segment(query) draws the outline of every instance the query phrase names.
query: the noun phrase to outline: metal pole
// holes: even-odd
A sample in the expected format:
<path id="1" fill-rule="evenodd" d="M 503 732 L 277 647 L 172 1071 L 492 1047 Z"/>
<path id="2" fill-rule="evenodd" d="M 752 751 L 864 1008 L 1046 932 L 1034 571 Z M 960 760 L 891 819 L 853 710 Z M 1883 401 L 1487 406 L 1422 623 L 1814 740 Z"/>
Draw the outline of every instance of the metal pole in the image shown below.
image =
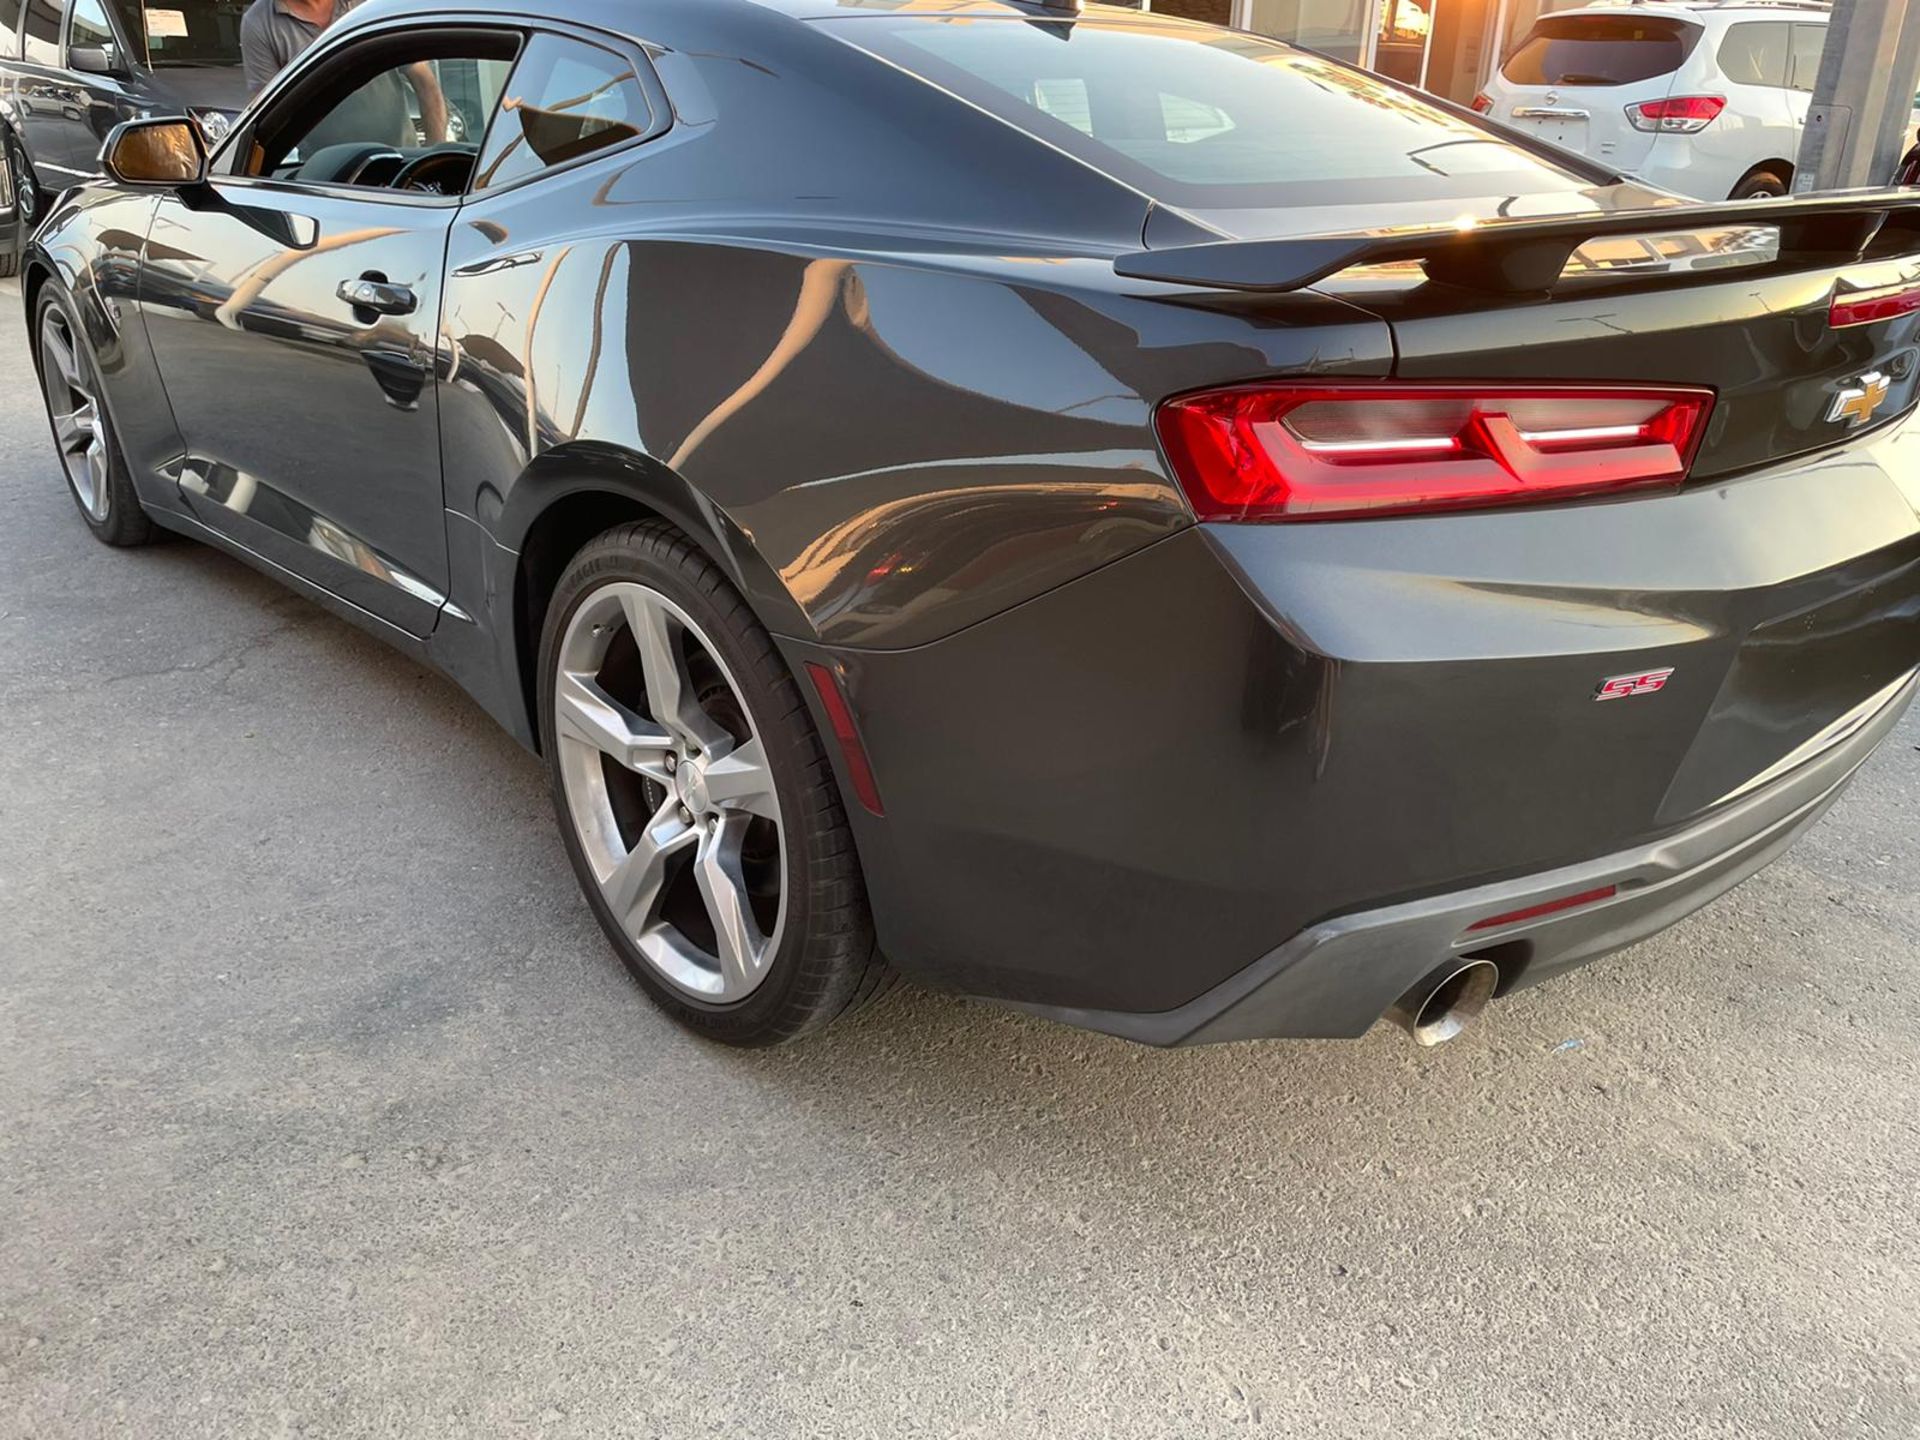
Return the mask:
<path id="1" fill-rule="evenodd" d="M 1910 16 L 1909 0 L 1835 0 L 1793 181 L 1794 192 L 1887 185 L 1911 140 L 1913 102 L 1920 73 L 1920 14 Z"/>

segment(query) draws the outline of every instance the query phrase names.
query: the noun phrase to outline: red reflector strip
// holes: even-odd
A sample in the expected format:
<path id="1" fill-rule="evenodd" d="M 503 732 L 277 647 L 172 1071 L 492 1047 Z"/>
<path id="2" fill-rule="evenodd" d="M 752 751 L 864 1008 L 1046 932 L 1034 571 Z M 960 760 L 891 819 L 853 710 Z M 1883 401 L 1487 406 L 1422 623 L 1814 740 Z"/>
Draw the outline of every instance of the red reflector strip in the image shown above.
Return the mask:
<path id="1" fill-rule="evenodd" d="M 1603 887 L 1483 919 L 1467 927 L 1469 932 L 1497 928 L 1609 899 L 1618 893 L 1617 884 Z"/>
<path id="2" fill-rule="evenodd" d="M 838 678 L 826 665 L 808 661 L 805 667 L 826 713 L 847 770 L 848 777 L 861 804 L 875 816 L 884 816 L 884 809 L 868 757 L 848 701 Z"/>
<path id="3" fill-rule="evenodd" d="M 1830 307 L 1830 327 L 1844 328 L 1889 320 L 1920 312 L 1920 284 L 1835 294 Z"/>

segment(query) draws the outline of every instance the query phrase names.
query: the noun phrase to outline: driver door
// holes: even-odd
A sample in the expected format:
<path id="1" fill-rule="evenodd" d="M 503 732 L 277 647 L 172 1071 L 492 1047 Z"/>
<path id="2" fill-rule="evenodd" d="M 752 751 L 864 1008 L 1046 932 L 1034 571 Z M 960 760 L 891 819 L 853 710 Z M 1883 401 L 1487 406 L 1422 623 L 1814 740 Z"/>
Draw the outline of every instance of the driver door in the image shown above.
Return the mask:
<path id="1" fill-rule="evenodd" d="M 439 316 L 448 233 L 471 172 L 474 146 L 445 140 L 447 132 L 479 135 L 505 81 L 521 36 L 507 31 L 415 28 L 356 34 L 305 56 L 222 152 L 207 184 L 162 197 L 149 235 L 138 295 L 184 451 L 177 479 L 192 510 L 205 524 L 297 575 L 415 637 L 430 633 L 446 598 L 448 572 L 438 435 Z"/>

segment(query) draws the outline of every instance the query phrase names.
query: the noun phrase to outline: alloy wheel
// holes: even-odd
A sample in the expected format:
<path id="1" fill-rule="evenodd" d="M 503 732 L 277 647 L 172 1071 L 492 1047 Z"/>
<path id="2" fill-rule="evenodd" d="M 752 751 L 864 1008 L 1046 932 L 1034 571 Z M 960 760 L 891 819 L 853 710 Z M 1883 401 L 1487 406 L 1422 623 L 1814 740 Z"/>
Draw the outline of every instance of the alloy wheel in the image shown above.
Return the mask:
<path id="1" fill-rule="evenodd" d="M 109 508 L 109 467 L 108 440 L 98 396 L 83 364 L 69 317 L 59 306 L 47 307 L 40 337 L 41 380 L 58 447 L 69 481 L 83 510 L 96 525 L 106 522 Z"/>
<path id="2" fill-rule="evenodd" d="M 765 978 L 778 948 L 786 913 L 784 833 L 770 764 L 736 682 L 710 639 L 681 607 L 653 588 L 622 580 L 592 590 L 574 611 L 558 648 L 553 700 L 556 758 L 577 839 L 606 907 L 647 964 L 681 992 L 709 1004 L 732 1004 L 751 994 Z"/>

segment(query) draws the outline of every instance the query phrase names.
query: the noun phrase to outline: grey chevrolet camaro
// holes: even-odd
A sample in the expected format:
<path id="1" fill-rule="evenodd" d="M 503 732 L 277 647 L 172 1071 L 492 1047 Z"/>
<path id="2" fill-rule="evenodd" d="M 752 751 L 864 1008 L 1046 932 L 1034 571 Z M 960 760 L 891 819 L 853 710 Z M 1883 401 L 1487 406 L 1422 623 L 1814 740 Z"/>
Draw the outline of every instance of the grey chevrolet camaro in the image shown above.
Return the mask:
<path id="1" fill-rule="evenodd" d="M 1694 207 L 1337 61 L 1252 36 L 1129 11 L 995 0 L 372 1 L 327 31 L 212 148 L 189 121 L 132 120 L 107 140 L 104 176 L 61 197 L 24 255 L 23 293 L 55 438 L 82 520 L 111 545 L 176 530 L 228 550 L 450 675 L 547 764 L 565 847 L 611 944 L 657 1003 L 702 1034 L 745 1045 L 797 1036 L 860 1004 L 897 973 L 1149 1043 L 1358 1034 L 1391 1012 L 1428 1042 L 1453 1035 L 1492 997 L 1642 939 L 1774 859 L 1831 804 L 1914 695 L 1920 626 L 1920 222 L 1914 197 L 1886 192 Z M 427 145 L 412 117 L 429 70 L 463 139 Z"/>

